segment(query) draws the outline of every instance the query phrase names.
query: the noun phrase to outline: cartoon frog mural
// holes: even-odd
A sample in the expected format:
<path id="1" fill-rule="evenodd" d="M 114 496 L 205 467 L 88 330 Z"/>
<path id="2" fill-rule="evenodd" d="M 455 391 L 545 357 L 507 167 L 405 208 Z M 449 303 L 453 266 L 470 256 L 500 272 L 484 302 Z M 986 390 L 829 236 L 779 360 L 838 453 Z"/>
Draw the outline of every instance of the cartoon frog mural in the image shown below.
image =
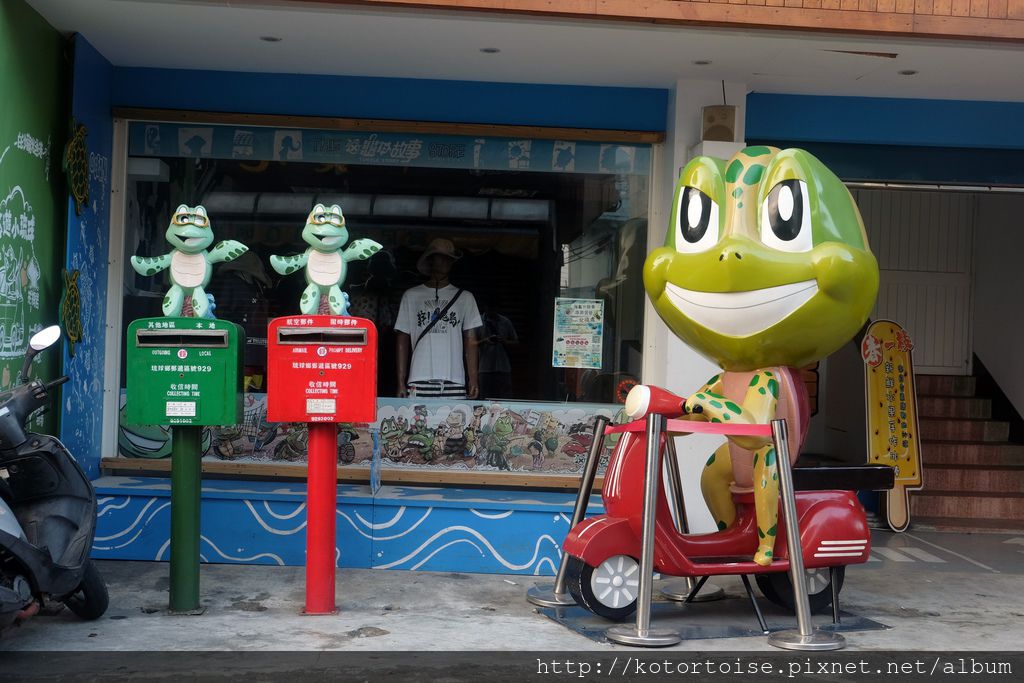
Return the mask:
<path id="1" fill-rule="evenodd" d="M 777 417 L 790 420 L 791 458 L 797 457 L 807 425 L 806 391 L 795 369 L 825 357 L 850 340 L 864 323 L 874 303 L 879 281 L 878 265 L 869 248 L 862 219 L 849 191 L 831 171 L 805 150 L 746 147 L 728 161 L 698 156 L 684 167 L 677 182 L 670 224 L 664 245 L 650 253 L 644 267 L 644 286 L 659 315 L 680 339 L 715 362 L 724 370 L 687 398 L 683 409 L 713 422 L 766 423 Z M 734 522 L 736 511 L 731 493 L 753 490 L 760 542 L 753 561 L 765 566 L 771 564 L 777 531 L 779 483 L 775 450 L 769 438 L 731 437 L 708 460 L 701 479 L 702 492 L 720 530 Z"/>
<path id="2" fill-rule="evenodd" d="M 513 418 L 505 411 L 494 423 L 487 440 L 487 464 L 502 470 L 510 470 L 506 452 L 514 432 Z"/>
<path id="3" fill-rule="evenodd" d="M 213 231 L 204 206 L 189 207 L 183 204 L 175 210 L 165 235 L 166 240 L 174 247 L 171 252 L 158 257 L 131 257 L 131 265 L 140 275 L 152 276 L 170 267 L 171 286 L 161 304 L 164 316 L 208 317 L 211 305 L 205 290 L 209 283 L 212 272 L 212 264 L 234 260 L 247 251 L 248 247 L 235 240 L 222 240 L 212 250 L 206 251 L 213 241 Z"/>
<path id="4" fill-rule="evenodd" d="M 398 462 L 402 454 L 402 437 L 408 428 L 409 424 L 405 418 L 397 417 L 390 417 L 382 420 L 380 427 L 380 434 L 382 442 L 382 456 L 389 459 L 394 462 Z"/>
<path id="5" fill-rule="evenodd" d="M 560 428 L 561 426 L 557 418 L 552 413 L 543 413 L 539 422 L 538 427 L 533 435 L 533 439 L 542 444 L 547 451 L 548 457 L 553 457 L 559 445 L 559 439 L 561 432 Z"/>
<path id="6" fill-rule="evenodd" d="M 448 428 L 443 450 L 445 457 L 451 460 L 464 458 L 467 441 L 466 416 L 464 410 L 458 409 L 450 412 L 445 421 Z"/>
<path id="7" fill-rule="evenodd" d="M 302 234 L 303 239 L 309 246 L 304 253 L 288 256 L 271 255 L 270 262 L 274 270 L 281 275 L 288 275 L 304 268 L 307 284 L 300 301 L 300 311 L 305 315 L 319 314 L 348 315 L 349 296 L 340 289 L 346 278 L 348 261 L 367 259 L 380 250 L 382 245 L 370 239 L 357 239 L 342 252 L 342 247 L 347 243 L 349 235 L 346 226 L 345 218 L 339 205 L 327 207 L 318 203 L 308 215 Z"/>

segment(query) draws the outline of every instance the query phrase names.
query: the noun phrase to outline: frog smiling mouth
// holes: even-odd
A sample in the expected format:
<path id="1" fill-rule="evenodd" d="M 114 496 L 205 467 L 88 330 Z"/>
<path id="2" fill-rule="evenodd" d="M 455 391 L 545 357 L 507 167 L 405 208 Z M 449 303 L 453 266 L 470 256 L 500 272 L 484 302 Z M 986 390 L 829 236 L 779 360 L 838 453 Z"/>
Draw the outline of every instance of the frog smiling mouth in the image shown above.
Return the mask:
<path id="1" fill-rule="evenodd" d="M 701 325 L 720 334 L 736 337 L 745 337 L 768 329 L 798 309 L 818 293 L 818 285 L 815 279 L 749 291 L 719 293 L 690 290 L 669 283 L 665 283 L 665 294 L 674 307 L 687 317 Z"/>

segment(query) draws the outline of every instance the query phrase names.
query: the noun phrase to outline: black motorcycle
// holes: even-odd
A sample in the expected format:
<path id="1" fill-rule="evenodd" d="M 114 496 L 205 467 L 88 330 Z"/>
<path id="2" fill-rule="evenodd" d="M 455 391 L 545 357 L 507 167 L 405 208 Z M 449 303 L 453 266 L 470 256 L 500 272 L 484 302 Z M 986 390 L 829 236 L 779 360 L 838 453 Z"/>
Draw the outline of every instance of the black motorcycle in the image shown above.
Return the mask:
<path id="1" fill-rule="evenodd" d="M 18 384 L 12 389 L 0 394 L 0 629 L 34 615 L 47 600 L 63 602 L 73 613 L 84 619 L 96 619 L 106 611 L 108 604 L 107 587 L 95 564 L 89 558 L 96 522 L 96 495 L 90 481 L 63 444 L 56 437 L 26 431 L 26 423 L 36 412 L 48 410 L 51 390 L 67 381 L 69 377 L 64 376 L 48 383 L 36 379 Z M 60 327 L 53 326 L 36 333 L 30 340 L 21 377 L 27 379 L 34 355 L 60 341 Z"/>

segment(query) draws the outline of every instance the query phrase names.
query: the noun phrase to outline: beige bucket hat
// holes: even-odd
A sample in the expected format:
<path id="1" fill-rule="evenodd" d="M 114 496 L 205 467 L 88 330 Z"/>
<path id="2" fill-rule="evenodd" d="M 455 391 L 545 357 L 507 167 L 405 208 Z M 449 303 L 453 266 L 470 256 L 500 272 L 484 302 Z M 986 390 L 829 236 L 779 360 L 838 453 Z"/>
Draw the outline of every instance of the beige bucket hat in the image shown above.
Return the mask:
<path id="1" fill-rule="evenodd" d="M 425 251 L 419 258 L 417 262 L 417 270 L 424 275 L 430 275 L 428 260 L 433 254 L 440 254 L 448 257 L 454 260 L 460 259 L 463 254 L 461 250 L 457 249 L 452 241 L 444 238 L 434 238 L 428 245 Z"/>

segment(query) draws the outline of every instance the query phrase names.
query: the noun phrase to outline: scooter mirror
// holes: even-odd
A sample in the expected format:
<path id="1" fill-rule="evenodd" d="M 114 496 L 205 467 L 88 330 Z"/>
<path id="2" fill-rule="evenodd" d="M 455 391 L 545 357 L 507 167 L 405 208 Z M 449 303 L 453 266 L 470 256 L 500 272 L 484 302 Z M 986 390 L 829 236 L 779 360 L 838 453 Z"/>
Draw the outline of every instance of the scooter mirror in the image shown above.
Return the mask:
<path id="1" fill-rule="evenodd" d="M 39 352 L 48 348 L 57 342 L 61 336 L 61 328 L 57 325 L 52 325 L 38 332 L 32 336 L 29 342 L 29 346 L 32 351 Z"/>
<path id="2" fill-rule="evenodd" d="M 56 343 L 61 338 L 61 329 L 57 324 L 43 329 L 36 333 L 30 338 L 29 347 L 26 351 L 24 362 L 21 374 L 22 381 L 27 381 L 31 367 L 32 361 L 37 354 Z"/>

